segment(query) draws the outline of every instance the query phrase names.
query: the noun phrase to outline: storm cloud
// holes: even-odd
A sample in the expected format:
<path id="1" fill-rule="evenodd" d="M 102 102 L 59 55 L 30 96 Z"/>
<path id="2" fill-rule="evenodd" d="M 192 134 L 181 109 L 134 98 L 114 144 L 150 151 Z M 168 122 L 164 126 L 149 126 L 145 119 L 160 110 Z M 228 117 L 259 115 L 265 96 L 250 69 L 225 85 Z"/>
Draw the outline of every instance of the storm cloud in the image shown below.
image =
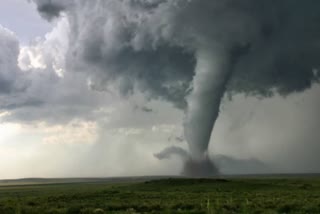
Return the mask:
<path id="1" fill-rule="evenodd" d="M 291 93 L 305 91 L 320 79 L 318 58 L 320 51 L 319 1 L 313 0 L 303 1 L 297 0 L 276 1 L 250 0 L 237 1 L 233 0 L 192 0 L 188 1 L 180 0 L 139 0 L 73 1 L 66 2 L 57 0 L 36 0 L 39 12 L 48 19 L 61 16 L 66 17 L 70 25 L 69 40 L 72 44 L 67 51 L 66 66 L 67 70 L 81 71 L 89 75 L 91 88 L 100 91 L 108 91 L 110 86 L 116 86 L 123 95 L 131 95 L 137 91 L 141 91 L 151 99 L 163 99 L 186 111 L 185 128 L 185 136 L 189 146 L 191 158 L 200 159 L 206 156 L 212 129 L 219 114 L 221 101 L 226 92 L 230 95 L 241 93 L 262 97 L 270 97 L 276 93 L 285 96 Z"/>
<path id="2" fill-rule="evenodd" d="M 124 93 L 129 93 L 136 83 L 142 89 L 156 96 L 168 97 L 172 101 L 183 100 L 194 75 L 196 60 L 195 54 L 201 46 L 211 48 L 221 54 L 237 46 L 250 45 L 250 50 L 241 56 L 241 60 L 237 60 L 231 80 L 227 87 L 229 92 L 243 92 L 267 96 L 275 90 L 285 95 L 289 93 L 303 90 L 310 87 L 319 77 L 317 57 L 319 53 L 319 36 L 320 32 L 318 24 L 320 17 L 318 11 L 320 4 L 314 0 L 302 2 L 298 0 L 289 1 L 259 1 L 247 0 L 239 2 L 234 0 L 212 1 L 183 1 L 179 0 L 169 1 L 162 0 L 150 1 L 139 0 L 133 1 L 75 1 L 68 1 L 68 4 L 55 0 L 47 1 L 37 0 L 39 12 L 52 16 L 56 16 L 62 12 L 68 17 L 71 27 L 70 39 L 74 44 L 69 50 L 68 54 L 69 66 L 89 66 L 91 75 L 96 74 L 105 77 L 96 82 L 103 85 L 109 80 L 119 79 L 119 86 Z"/>

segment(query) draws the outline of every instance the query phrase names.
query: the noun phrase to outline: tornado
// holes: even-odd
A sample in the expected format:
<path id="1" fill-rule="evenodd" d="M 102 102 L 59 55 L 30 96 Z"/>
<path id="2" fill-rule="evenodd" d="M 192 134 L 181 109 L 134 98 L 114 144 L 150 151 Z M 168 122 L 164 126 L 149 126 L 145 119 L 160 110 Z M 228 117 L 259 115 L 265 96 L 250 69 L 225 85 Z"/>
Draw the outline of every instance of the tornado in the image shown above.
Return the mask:
<path id="1" fill-rule="evenodd" d="M 219 173 L 217 170 L 209 160 L 207 152 L 212 130 L 219 114 L 220 104 L 226 88 L 226 84 L 231 75 L 232 71 L 230 68 L 230 60 L 226 54 L 220 51 L 218 52 L 208 49 L 202 49 L 197 52 L 197 63 L 195 71 L 195 76 L 193 80 L 193 90 L 187 100 L 188 106 L 186 112 L 186 117 L 184 123 L 184 130 L 185 138 L 188 144 L 190 153 L 190 158 L 186 163 L 184 170 L 184 174 L 192 176 L 195 174 L 198 175 L 203 175 L 204 173 L 213 174 Z"/>
<path id="2" fill-rule="evenodd" d="M 193 91 L 187 99 L 188 105 L 186 112 L 186 116 L 184 124 L 184 131 L 186 140 L 188 143 L 191 157 L 196 160 L 201 160 L 206 154 L 212 130 L 215 122 L 218 116 L 221 100 L 226 88 L 226 84 L 232 72 L 230 68 L 228 57 L 220 52 L 219 52 L 206 49 L 197 51 L 197 63 L 195 71 L 195 76 L 193 82 Z"/>
<path id="3" fill-rule="evenodd" d="M 190 154 L 190 158 L 186 161 L 183 173 L 188 176 L 210 176 L 218 174 L 218 169 L 210 160 L 208 156 L 208 148 L 212 131 L 219 114 L 221 102 L 227 89 L 227 85 L 234 71 L 234 66 L 238 60 L 248 52 L 250 48 L 250 44 L 245 44 L 241 45 L 236 45 L 232 48 L 220 47 L 209 48 L 200 49 L 197 53 L 197 64 L 195 70 L 195 75 L 193 81 L 193 89 L 191 93 L 187 98 L 188 106 L 186 111 L 186 115 L 184 123 L 184 134 L 189 147 Z"/>
<path id="4" fill-rule="evenodd" d="M 216 48 L 203 48 L 197 51 L 196 56 L 195 74 L 192 85 L 192 91 L 187 98 L 187 107 L 185 112 L 184 129 L 184 135 L 190 152 L 188 152 L 178 147 L 170 147 L 155 155 L 158 159 L 164 159 L 168 158 L 172 155 L 176 155 L 180 157 L 184 163 L 184 166 L 181 174 L 190 177 L 203 177 L 214 176 L 219 173 L 218 169 L 208 156 L 208 148 L 213 128 L 219 114 L 221 101 L 226 89 L 226 85 L 232 74 L 231 57 L 226 49 L 214 47 Z"/>
<path id="5" fill-rule="evenodd" d="M 219 114 L 221 102 L 226 91 L 228 82 L 232 76 L 235 62 L 249 50 L 250 46 L 248 45 L 239 45 L 232 48 L 221 47 L 217 46 L 210 48 L 203 48 L 198 50 L 196 54 L 196 60 L 195 75 L 192 84 L 192 91 L 187 98 L 187 108 L 185 112 L 184 129 L 184 135 L 187 142 L 188 143 L 189 153 L 181 148 L 177 147 L 170 147 L 155 155 L 159 159 L 163 159 L 168 158 L 172 155 L 178 155 L 183 161 L 185 163 L 181 174 L 189 177 L 207 177 L 219 175 L 219 171 L 216 165 L 210 159 L 208 155 L 208 148 L 210 141 L 212 131 Z"/>

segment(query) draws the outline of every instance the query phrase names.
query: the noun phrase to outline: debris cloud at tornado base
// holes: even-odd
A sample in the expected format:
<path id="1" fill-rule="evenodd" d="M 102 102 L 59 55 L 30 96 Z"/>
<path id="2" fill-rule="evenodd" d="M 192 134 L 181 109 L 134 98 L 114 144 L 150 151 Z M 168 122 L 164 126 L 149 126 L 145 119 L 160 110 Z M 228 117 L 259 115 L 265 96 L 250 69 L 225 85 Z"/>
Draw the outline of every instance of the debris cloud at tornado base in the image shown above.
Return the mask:
<path id="1" fill-rule="evenodd" d="M 289 94 L 306 90 L 319 81 L 320 75 L 318 57 L 320 53 L 320 2 L 315 0 L 280 0 L 248 0 L 121 0 L 90 1 L 83 0 L 63 1 L 59 0 L 32 0 L 37 4 L 40 15 L 49 20 L 61 17 L 67 17 L 70 27 L 69 39 L 75 45 L 70 45 L 67 55 L 67 68 L 71 71 L 75 70 L 87 73 L 91 80 L 92 90 L 108 90 L 108 82 L 116 82 L 120 93 L 128 95 L 141 90 L 149 99 L 164 99 L 185 111 L 184 132 L 189 150 L 184 153 L 186 163 L 184 173 L 188 175 L 210 175 L 218 173 L 218 169 L 209 159 L 207 152 L 212 130 L 219 113 L 221 100 L 225 94 L 243 93 L 261 97 L 268 97 L 276 93 L 285 96 Z M 161 152 L 169 155 L 173 152 L 168 149 Z M 197 171 L 201 165 L 207 173 Z"/>

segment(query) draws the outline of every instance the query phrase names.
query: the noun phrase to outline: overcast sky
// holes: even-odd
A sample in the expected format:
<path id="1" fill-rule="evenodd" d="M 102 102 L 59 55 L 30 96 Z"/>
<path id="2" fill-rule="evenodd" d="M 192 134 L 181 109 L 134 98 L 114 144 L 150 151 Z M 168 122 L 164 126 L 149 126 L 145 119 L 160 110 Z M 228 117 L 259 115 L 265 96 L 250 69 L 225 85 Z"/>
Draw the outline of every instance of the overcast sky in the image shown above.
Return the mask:
<path id="1" fill-rule="evenodd" d="M 127 38 L 136 30 L 137 23 L 150 15 L 147 11 L 161 1 L 151 1 L 146 5 L 119 5 L 111 0 L 101 7 L 97 1 L 74 3 L 66 1 L 53 0 L 54 4 L 44 0 L 0 0 L 0 179 L 28 177 L 83 177 L 149 175 L 179 175 L 183 164 L 179 157 L 159 161 L 154 155 L 168 146 L 187 148 L 183 130 L 185 98 L 194 74 L 194 63 L 193 49 L 199 44 L 207 44 L 207 34 L 194 40 L 176 33 L 174 24 L 158 31 L 157 26 L 167 26 L 179 6 L 165 5 L 135 34 L 135 38 L 127 42 Z M 209 155 L 220 167 L 222 172 L 232 173 L 279 172 L 319 172 L 320 128 L 320 86 L 310 77 L 311 73 L 320 76 L 316 66 L 311 68 L 307 80 L 292 67 L 293 73 L 282 73 L 278 83 L 257 80 L 266 73 L 251 76 L 253 84 L 245 83 L 246 76 L 240 73 L 247 69 L 257 70 L 263 67 L 272 67 L 269 62 L 260 60 L 258 56 L 269 59 L 272 50 L 260 51 L 253 48 L 254 53 L 245 57 L 237 67 L 240 78 L 230 84 L 230 92 L 238 91 L 230 101 L 227 95 L 223 98 L 219 116 L 213 131 L 209 147 Z M 239 37 L 256 41 L 255 32 L 249 35 L 235 28 L 223 28 L 224 32 L 238 32 Z M 283 31 L 279 37 L 269 38 L 271 46 L 279 48 L 288 35 Z M 212 31 L 210 35 L 222 37 L 221 43 L 232 43 L 229 34 Z M 225 25 L 233 25 L 223 19 L 242 14 L 233 8 L 221 19 Z M 265 97 L 263 87 L 284 92 Z M 301 33 L 291 40 L 295 43 L 305 36 L 320 43 L 318 39 Z M 302 68 L 320 55 L 313 55 L 301 64 Z M 198 13 L 190 10 L 181 12 L 181 17 Z M 168 19 L 159 17 L 161 10 L 168 13 Z M 253 93 L 244 94 L 253 87 L 258 87 Z M 290 81 L 282 84 L 281 79 L 289 77 Z M 205 22 L 197 31 L 206 30 Z M 299 29 L 288 25 L 289 32 Z M 257 49 L 268 45 L 258 43 Z M 298 44 L 305 49 L 310 44 Z M 287 61 L 278 66 L 285 68 Z M 287 53 L 281 49 L 281 57 Z M 142 18 L 135 15 L 138 10 Z M 314 49 L 311 54 L 319 54 Z M 248 64 L 254 58 L 254 63 Z M 297 51 L 292 47 L 291 52 Z"/>

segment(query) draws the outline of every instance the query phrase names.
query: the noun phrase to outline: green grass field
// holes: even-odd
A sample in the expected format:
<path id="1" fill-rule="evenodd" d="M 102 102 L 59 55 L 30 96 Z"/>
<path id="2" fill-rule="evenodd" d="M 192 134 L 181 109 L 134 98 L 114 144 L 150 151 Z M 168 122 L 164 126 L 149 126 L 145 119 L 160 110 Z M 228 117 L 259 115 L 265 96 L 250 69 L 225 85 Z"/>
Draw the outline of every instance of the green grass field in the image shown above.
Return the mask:
<path id="1" fill-rule="evenodd" d="M 234 178 L 228 179 L 166 179 L 143 182 L 115 183 L 106 183 L 102 182 L 90 183 L 50 184 L 24 185 L 18 185 L 14 186 L 8 185 L 0 186 L 0 214 L 17 214 L 24 213 L 29 214 L 38 213 L 42 214 L 49 213 L 89 214 L 90 213 L 219 213 L 308 213 L 312 214 L 316 213 L 320 213 L 320 178 L 250 178 L 246 179 Z"/>

